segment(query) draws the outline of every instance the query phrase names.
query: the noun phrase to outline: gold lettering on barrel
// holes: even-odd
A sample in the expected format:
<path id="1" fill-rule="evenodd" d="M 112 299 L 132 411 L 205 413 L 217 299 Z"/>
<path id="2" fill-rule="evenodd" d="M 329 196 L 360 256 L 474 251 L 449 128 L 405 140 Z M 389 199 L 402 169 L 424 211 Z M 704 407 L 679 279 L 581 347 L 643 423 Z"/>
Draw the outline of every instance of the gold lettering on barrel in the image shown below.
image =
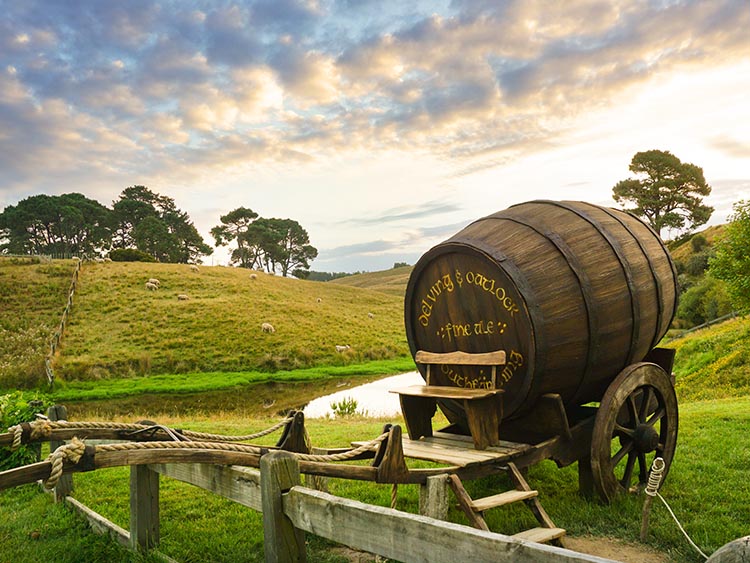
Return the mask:
<path id="1" fill-rule="evenodd" d="M 421 301 L 420 306 L 421 313 L 418 320 L 422 326 L 427 327 L 429 324 L 429 320 L 434 306 L 439 298 L 445 290 L 449 293 L 454 291 L 455 287 L 450 274 L 444 274 L 435 281 L 426 293 Z"/>
<path id="2" fill-rule="evenodd" d="M 502 387 L 510 381 L 518 369 L 524 365 L 524 357 L 519 351 L 512 350 L 507 354 L 506 363 L 502 371 L 498 374 L 497 383 L 498 387 Z"/>
<path id="3" fill-rule="evenodd" d="M 502 335 L 509 324 L 500 321 L 488 320 L 481 320 L 477 322 L 453 323 L 447 323 L 439 328 L 436 333 L 440 338 L 449 342 L 461 337 L 467 337 L 491 335 L 497 334 Z"/>

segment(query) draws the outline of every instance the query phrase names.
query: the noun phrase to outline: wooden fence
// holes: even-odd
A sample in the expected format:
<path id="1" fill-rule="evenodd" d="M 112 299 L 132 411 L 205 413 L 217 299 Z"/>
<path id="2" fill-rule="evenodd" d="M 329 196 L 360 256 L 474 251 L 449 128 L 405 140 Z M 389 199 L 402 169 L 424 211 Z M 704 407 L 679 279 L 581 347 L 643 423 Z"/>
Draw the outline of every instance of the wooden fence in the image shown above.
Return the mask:
<path id="1" fill-rule="evenodd" d="M 400 561 L 420 563 L 453 563 L 457 561 L 539 563 L 606 563 L 610 560 L 480 530 L 430 517 L 362 503 L 301 486 L 299 464 L 293 453 L 276 449 L 261 457 L 260 470 L 237 466 L 186 463 L 182 464 L 155 464 L 130 466 L 130 531 L 123 529 L 69 496 L 73 485 L 71 474 L 60 480 L 54 491 L 55 500 L 63 501 L 86 517 L 94 531 L 112 536 L 117 541 L 136 550 L 157 550 L 160 538 L 159 511 L 159 481 L 161 474 L 199 487 L 263 513 L 265 561 L 269 563 L 302 562 L 306 560 L 305 533 L 311 533 L 350 547 Z M 54 407 L 48 411 L 51 419 L 65 418 L 64 408 Z M 421 497 L 434 495 L 429 483 L 421 486 Z M 174 561 L 155 551 L 164 561 Z M 50 443 L 52 450 L 60 443 Z"/>
<path id="2" fill-rule="evenodd" d="M 67 302 L 62 315 L 61 320 L 57 328 L 53 334 L 50 344 L 50 348 L 45 358 L 45 371 L 49 385 L 53 386 L 55 377 L 52 368 L 52 362 L 62 339 L 67 322 L 72 310 L 73 304 L 73 298 L 76 292 L 79 275 L 82 261 L 77 260 L 68 292 Z"/>

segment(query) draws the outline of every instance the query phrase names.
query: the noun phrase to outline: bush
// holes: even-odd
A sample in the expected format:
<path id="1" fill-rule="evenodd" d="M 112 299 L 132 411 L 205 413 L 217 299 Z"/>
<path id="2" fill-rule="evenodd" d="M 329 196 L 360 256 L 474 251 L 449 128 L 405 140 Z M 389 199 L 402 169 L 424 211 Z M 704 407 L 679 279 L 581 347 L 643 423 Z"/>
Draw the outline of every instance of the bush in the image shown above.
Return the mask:
<path id="1" fill-rule="evenodd" d="M 703 280 L 691 287 L 681 296 L 676 315 L 676 319 L 686 328 L 702 324 L 732 312 L 732 307 L 725 283 L 707 275 Z"/>
<path id="2" fill-rule="evenodd" d="M 685 272 L 693 276 L 702 276 L 708 267 L 709 259 L 709 252 L 703 252 L 697 253 L 691 256 L 685 266 Z"/>
<path id="3" fill-rule="evenodd" d="M 127 248 L 125 249 L 115 249 L 110 252 L 109 256 L 112 261 L 123 262 L 156 262 L 155 258 L 149 254 L 137 249 Z"/>
<path id="4" fill-rule="evenodd" d="M 696 234 L 690 239 L 690 243 L 693 251 L 697 253 L 704 249 L 708 243 L 704 235 L 700 234 Z"/>
<path id="5" fill-rule="evenodd" d="M 12 393 L 0 396 L 0 425 L 3 430 L 24 422 L 32 422 L 38 413 L 44 413 L 52 403 L 48 397 L 35 393 L 31 394 L 17 391 Z M 25 445 L 13 452 L 8 448 L 0 448 L 0 471 L 39 461 L 40 449 L 39 445 Z"/>

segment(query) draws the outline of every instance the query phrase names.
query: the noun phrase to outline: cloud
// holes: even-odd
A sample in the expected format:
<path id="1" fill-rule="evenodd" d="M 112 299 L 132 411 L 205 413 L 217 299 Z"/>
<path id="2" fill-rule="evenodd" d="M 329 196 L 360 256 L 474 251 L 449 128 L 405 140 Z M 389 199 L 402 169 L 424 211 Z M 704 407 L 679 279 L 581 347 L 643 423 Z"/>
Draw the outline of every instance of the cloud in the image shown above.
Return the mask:
<path id="1" fill-rule="evenodd" d="M 396 222 L 414 219 L 425 219 L 441 214 L 450 213 L 462 210 L 461 206 L 453 203 L 437 201 L 432 201 L 416 206 L 404 206 L 387 209 L 376 215 L 368 217 L 360 217 L 355 220 L 345 221 L 365 225 L 376 225 L 384 223 Z"/>

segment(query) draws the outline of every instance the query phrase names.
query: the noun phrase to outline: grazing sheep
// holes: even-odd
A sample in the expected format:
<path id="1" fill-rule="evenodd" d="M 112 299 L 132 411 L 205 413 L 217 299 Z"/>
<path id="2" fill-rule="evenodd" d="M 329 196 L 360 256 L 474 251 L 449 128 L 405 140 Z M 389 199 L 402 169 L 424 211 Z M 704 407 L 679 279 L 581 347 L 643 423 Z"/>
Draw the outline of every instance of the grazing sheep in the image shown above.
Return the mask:
<path id="1" fill-rule="evenodd" d="M 157 286 L 157 288 L 160 288 L 160 282 L 158 279 L 154 278 L 150 278 L 147 283 L 150 283 Z"/>
<path id="2" fill-rule="evenodd" d="M 254 280 L 257 279 L 257 274 L 253 273 L 250 274 L 250 279 Z"/>
<path id="3" fill-rule="evenodd" d="M 185 294 L 179 294 L 178 293 L 177 298 L 179 301 L 189 300 L 189 296 Z"/>
<path id="4" fill-rule="evenodd" d="M 199 272 L 200 270 L 198 266 L 194 264 L 190 265 L 190 270 L 193 272 Z"/>
<path id="5" fill-rule="evenodd" d="M 345 351 L 350 349 L 351 348 L 350 345 L 346 344 L 348 345 L 336 345 L 335 348 L 337 352 L 342 353 Z"/>
<path id="6" fill-rule="evenodd" d="M 158 286 L 152 283 L 148 282 L 145 283 L 145 288 L 150 291 L 154 291 L 158 290 Z"/>
<path id="7" fill-rule="evenodd" d="M 262 332 L 269 333 L 273 333 L 275 332 L 275 328 L 269 323 L 266 322 L 262 323 L 261 328 Z"/>
<path id="8" fill-rule="evenodd" d="M 375 315 L 371 312 L 368 312 L 368 318 L 370 319 L 374 319 Z"/>
<path id="9" fill-rule="evenodd" d="M 321 303 L 322 301 L 322 299 L 321 298 L 317 298 L 317 303 Z"/>

